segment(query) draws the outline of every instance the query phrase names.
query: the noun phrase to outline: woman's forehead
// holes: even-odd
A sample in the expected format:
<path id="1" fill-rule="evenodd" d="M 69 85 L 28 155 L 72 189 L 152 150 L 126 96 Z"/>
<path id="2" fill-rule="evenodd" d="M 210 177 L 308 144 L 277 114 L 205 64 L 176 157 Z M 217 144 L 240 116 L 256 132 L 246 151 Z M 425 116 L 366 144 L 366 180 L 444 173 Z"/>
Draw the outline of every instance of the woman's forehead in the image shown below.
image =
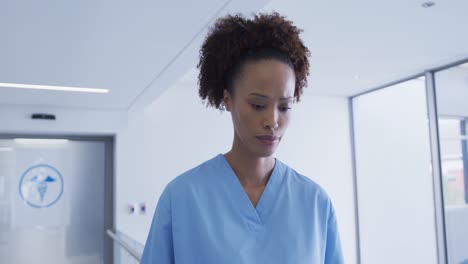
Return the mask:
<path id="1" fill-rule="evenodd" d="M 261 97 L 272 97 L 280 99 L 291 97 L 294 95 L 295 83 L 295 77 L 294 72 L 289 65 L 277 60 L 260 60 L 262 61 L 250 62 L 244 66 L 237 82 L 236 92 L 239 92 L 245 95 Z"/>

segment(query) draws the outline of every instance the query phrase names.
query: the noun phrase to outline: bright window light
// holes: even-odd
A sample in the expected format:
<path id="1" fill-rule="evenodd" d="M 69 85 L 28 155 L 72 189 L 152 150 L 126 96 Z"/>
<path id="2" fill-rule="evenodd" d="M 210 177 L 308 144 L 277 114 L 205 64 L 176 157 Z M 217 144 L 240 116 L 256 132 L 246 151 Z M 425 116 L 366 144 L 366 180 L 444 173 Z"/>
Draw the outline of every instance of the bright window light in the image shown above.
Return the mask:
<path id="1" fill-rule="evenodd" d="M 109 89 L 93 88 L 71 87 L 64 86 L 60 86 L 38 85 L 25 84 L 7 83 L 0 83 L 0 87 L 7 88 L 31 89 L 42 90 L 66 91 L 71 92 L 78 92 L 99 93 L 109 93 Z"/>
<path id="2" fill-rule="evenodd" d="M 468 63 L 465 63 L 458 66 L 459 67 L 464 69 L 468 69 Z"/>

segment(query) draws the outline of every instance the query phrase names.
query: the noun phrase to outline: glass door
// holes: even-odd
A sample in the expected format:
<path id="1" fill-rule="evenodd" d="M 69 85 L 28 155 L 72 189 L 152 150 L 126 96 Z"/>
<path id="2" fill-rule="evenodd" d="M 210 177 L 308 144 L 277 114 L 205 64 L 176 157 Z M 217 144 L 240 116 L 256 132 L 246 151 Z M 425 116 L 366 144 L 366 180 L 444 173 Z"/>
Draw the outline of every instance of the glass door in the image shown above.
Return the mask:
<path id="1" fill-rule="evenodd" d="M 109 250 L 105 230 L 111 222 L 111 214 L 106 206 L 110 190 L 105 189 L 108 179 L 106 172 L 106 141 L 57 139 L 20 138 L 0 139 L 0 258 L 2 263 L 29 264 L 29 263 L 74 264 L 82 263 L 93 264 L 111 263 L 111 259 L 106 254 Z"/>

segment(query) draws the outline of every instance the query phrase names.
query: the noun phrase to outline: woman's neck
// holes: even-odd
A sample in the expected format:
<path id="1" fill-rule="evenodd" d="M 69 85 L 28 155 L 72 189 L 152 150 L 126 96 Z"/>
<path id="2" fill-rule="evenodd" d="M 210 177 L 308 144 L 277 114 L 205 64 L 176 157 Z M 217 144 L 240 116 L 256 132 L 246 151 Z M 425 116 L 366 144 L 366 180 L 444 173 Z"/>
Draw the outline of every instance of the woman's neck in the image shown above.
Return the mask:
<path id="1" fill-rule="evenodd" d="M 243 150 L 234 144 L 233 145 L 232 149 L 224 155 L 226 159 L 235 173 L 243 187 L 256 187 L 265 186 L 273 170 L 275 164 L 275 160 L 272 156 L 268 157 L 260 157 L 253 154 L 247 151 L 241 151 Z"/>

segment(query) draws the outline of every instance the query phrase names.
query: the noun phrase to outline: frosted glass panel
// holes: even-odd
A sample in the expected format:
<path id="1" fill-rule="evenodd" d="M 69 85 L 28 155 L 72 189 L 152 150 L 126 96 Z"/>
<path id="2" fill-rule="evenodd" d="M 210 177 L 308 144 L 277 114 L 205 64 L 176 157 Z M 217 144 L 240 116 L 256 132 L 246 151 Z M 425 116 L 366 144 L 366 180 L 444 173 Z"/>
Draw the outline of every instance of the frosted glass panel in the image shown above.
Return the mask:
<path id="1" fill-rule="evenodd" d="M 421 78 L 396 85 L 357 97 L 353 101 L 356 152 L 357 180 L 361 250 L 361 259 L 363 264 L 425 263 L 426 264 L 437 263 L 436 239 L 431 164 L 430 142 L 425 87 L 425 81 Z"/>
<path id="2" fill-rule="evenodd" d="M 0 140 L 0 255 L 1 263 L 27 264 L 32 263 L 64 264 L 76 264 L 80 263 L 95 264 L 103 264 L 104 232 L 104 213 L 105 147 L 103 142 L 33 140 Z"/>

